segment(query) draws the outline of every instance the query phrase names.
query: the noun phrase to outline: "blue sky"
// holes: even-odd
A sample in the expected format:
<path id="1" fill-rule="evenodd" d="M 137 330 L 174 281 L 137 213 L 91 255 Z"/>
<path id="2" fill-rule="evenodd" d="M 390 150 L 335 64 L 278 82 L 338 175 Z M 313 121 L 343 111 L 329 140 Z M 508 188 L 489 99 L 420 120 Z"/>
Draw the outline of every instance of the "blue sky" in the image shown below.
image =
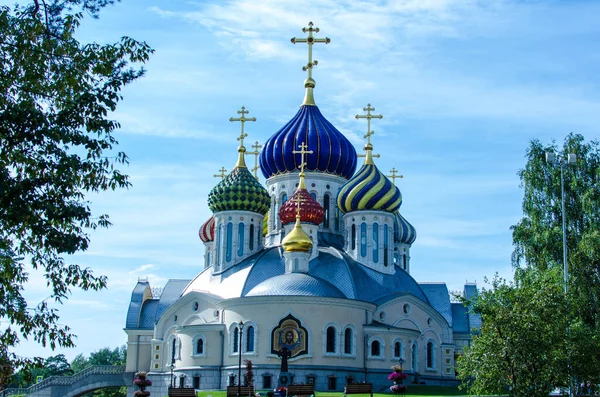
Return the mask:
<path id="1" fill-rule="evenodd" d="M 74 291 L 70 300 L 60 307 L 61 323 L 69 324 L 78 336 L 77 348 L 63 351 L 67 357 L 125 343 L 124 322 L 130 295 L 138 277 L 149 277 L 152 286 L 161 286 L 170 278 L 192 279 L 201 269 L 203 248 L 196 231 L 211 215 L 206 203 L 208 191 L 219 181 L 212 176 L 223 166 L 230 171 L 235 163 L 239 124 L 228 121 L 243 104 L 258 121 L 247 125 L 248 142 L 264 142 L 295 114 L 302 100 L 306 45 L 289 43 L 292 36 L 303 37 L 301 30 L 311 20 L 322 30 L 317 37 L 331 37 L 331 44 L 314 46 L 314 58 L 320 62 L 312 74 L 316 82 L 315 99 L 323 114 L 361 150 L 367 123 L 353 118 L 370 102 L 384 118 L 373 122 L 375 152 L 382 155 L 375 163 L 385 172 L 395 166 L 405 178 L 397 182 L 403 195 L 402 213 L 416 228 L 419 235 L 412 249 L 412 275 L 419 281 L 445 281 L 451 290 L 459 290 L 466 280 L 483 286 L 483 278 L 497 273 L 510 278 L 511 227 L 521 216 L 521 194 L 517 172 L 523 165 L 527 142 L 535 137 L 545 142 L 560 140 L 571 131 L 583 134 L 588 139 L 598 139 L 600 128 L 600 1 L 431 0 L 294 2 L 279 0 L 178 1 L 125 0 L 103 11 L 99 20 L 85 20 L 80 39 L 111 43 L 125 34 L 148 42 L 156 51 L 147 65 L 147 76 L 124 90 L 125 98 L 114 116 L 123 126 L 116 136 L 132 162 L 126 169 L 134 186 L 130 190 L 89 195 L 96 213 L 109 213 L 114 227 L 92 233 L 91 249 L 73 259 L 109 277 L 108 289 L 98 293 Z M 43 275 L 33 273 L 26 290 L 31 303 L 47 297 Z M 57 354 L 25 342 L 15 350 L 25 356 Z"/>

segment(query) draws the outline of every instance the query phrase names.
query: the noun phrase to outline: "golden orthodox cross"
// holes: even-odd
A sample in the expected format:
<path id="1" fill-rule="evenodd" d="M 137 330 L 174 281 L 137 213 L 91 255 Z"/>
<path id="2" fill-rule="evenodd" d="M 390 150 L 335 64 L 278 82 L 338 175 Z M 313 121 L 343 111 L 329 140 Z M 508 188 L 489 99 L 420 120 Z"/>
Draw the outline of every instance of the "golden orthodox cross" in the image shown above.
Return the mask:
<path id="1" fill-rule="evenodd" d="M 214 174 L 213 176 L 215 177 L 219 177 L 223 179 L 224 179 L 227 174 L 227 170 L 223 167 L 219 170 L 220 174 Z"/>
<path id="2" fill-rule="evenodd" d="M 308 63 L 302 67 L 303 71 L 308 71 L 308 79 L 312 79 L 312 68 L 317 65 L 318 65 L 318 61 L 312 59 L 312 45 L 315 43 L 323 43 L 327 44 L 330 43 L 330 39 L 326 37 L 327 38 L 314 38 L 312 33 L 319 33 L 319 28 L 314 26 L 312 22 L 309 22 L 308 27 L 305 27 L 301 30 L 305 33 L 308 32 L 308 37 L 304 38 L 292 38 L 291 41 L 293 44 L 298 43 L 308 43 Z"/>
<path id="3" fill-rule="evenodd" d="M 368 126 L 367 127 L 367 134 L 363 136 L 367 139 L 367 145 L 370 145 L 370 136 L 374 134 L 374 131 L 371 131 L 370 123 L 372 118 L 382 119 L 383 115 L 372 115 L 371 112 L 375 110 L 369 103 L 366 108 L 362 109 L 368 113 L 365 115 L 356 115 L 355 118 L 358 119 L 364 118 L 367 119 Z"/>
<path id="4" fill-rule="evenodd" d="M 313 154 L 313 152 L 311 149 L 310 151 L 306 150 L 308 147 L 304 142 L 297 146 L 301 149 L 299 151 L 293 150 L 292 153 L 295 154 L 301 154 L 301 158 L 300 171 L 302 175 L 304 173 L 304 169 L 306 165 L 305 158 L 305 154 Z"/>
<path id="5" fill-rule="evenodd" d="M 246 155 L 254 155 L 255 157 L 254 167 L 252 168 L 253 172 L 255 178 L 258 179 L 257 173 L 258 167 L 259 169 L 258 162 L 258 156 L 260 153 L 259 149 L 262 148 L 262 144 L 261 146 L 257 140 L 254 145 L 250 146 L 255 149 L 254 151 L 250 152 L 245 152 Z"/>
<path id="6" fill-rule="evenodd" d="M 386 177 L 391 178 L 394 185 L 395 185 L 395 180 L 403 178 L 403 175 L 397 175 L 398 171 L 393 167 L 391 171 L 390 169 L 390 175 L 386 175 Z"/>
<path id="7" fill-rule="evenodd" d="M 229 122 L 240 121 L 241 123 L 241 131 L 240 136 L 236 139 L 240 142 L 240 146 L 244 147 L 244 138 L 248 136 L 248 135 L 244 133 L 244 123 L 248 121 L 255 122 L 257 118 L 253 117 L 251 118 L 247 118 L 244 116 L 250 112 L 246 110 L 244 106 L 242 106 L 241 110 L 236 111 L 238 112 L 236 113 L 241 114 L 241 117 L 235 118 L 231 117 Z"/>

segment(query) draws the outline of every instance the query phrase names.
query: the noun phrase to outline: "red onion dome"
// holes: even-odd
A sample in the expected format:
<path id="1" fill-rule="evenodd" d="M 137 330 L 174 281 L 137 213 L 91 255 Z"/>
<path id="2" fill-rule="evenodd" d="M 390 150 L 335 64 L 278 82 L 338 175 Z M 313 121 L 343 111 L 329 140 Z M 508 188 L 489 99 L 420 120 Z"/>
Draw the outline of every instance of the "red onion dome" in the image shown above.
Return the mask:
<path id="1" fill-rule="evenodd" d="M 302 177 L 301 183 L 296 191 L 281 207 L 279 211 L 279 217 L 282 223 L 285 224 L 294 223 L 296 219 L 297 207 L 298 200 L 300 200 L 300 222 L 309 222 L 317 225 L 323 222 L 325 214 L 323 207 L 314 199 L 312 197 L 305 187 L 303 181 Z"/>
<path id="2" fill-rule="evenodd" d="M 214 241 L 214 237 L 215 221 L 213 216 L 210 216 L 212 217 L 208 220 L 200 227 L 199 232 L 199 236 L 201 240 L 205 243 Z"/>

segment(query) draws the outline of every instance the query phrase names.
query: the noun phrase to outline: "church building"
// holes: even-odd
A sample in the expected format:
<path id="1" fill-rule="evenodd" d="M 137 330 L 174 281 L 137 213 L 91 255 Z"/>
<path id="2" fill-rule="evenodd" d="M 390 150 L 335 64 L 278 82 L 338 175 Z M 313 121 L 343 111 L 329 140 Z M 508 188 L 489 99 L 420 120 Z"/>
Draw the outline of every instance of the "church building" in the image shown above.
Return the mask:
<path id="1" fill-rule="evenodd" d="M 127 349 L 127 372 L 149 371 L 152 395 L 165 395 L 169 385 L 207 389 L 221 389 L 239 383 L 241 362 L 252 361 L 255 389 L 273 389 L 284 383 L 313 383 L 317 391 L 342 391 L 347 382 L 372 382 L 376 392 L 392 385 L 387 378 L 391 366 L 400 364 L 408 375 L 407 383 L 454 384 L 456 358 L 471 339 L 472 329 L 480 325 L 480 317 L 469 313 L 463 304 L 452 302 L 445 283 L 418 283 L 411 275 L 411 248 L 417 237 L 416 230 L 401 213 L 402 195 L 395 183 L 395 170 L 388 176 L 377 167 L 373 150 L 371 120 L 382 118 L 370 104 L 356 118 L 367 122 L 365 152 L 358 155 L 351 142 L 322 115 L 314 99 L 312 46 L 316 43 L 329 43 L 329 39 L 312 36 L 320 31 L 311 23 L 304 30 L 308 37 L 292 39 L 292 43 L 307 43 L 309 51 L 304 99 L 296 116 L 250 153 L 245 146 L 245 122 L 255 121 L 243 107 L 231 121 L 241 121 L 237 162 L 228 175 L 223 168 L 221 181 L 208 194 L 208 205 L 213 215 L 200 226 L 199 236 L 204 248 L 204 268 L 187 280 L 170 280 L 160 289 L 141 279 L 134 288 L 126 317 Z M 255 155 L 260 165 L 248 169 L 245 155 Z M 464 285 L 465 297 L 477 294 L 475 284 Z M 264 187 L 255 175 L 259 168 L 266 179 Z M 279 377 L 283 359 L 287 367 L 286 377 Z"/>

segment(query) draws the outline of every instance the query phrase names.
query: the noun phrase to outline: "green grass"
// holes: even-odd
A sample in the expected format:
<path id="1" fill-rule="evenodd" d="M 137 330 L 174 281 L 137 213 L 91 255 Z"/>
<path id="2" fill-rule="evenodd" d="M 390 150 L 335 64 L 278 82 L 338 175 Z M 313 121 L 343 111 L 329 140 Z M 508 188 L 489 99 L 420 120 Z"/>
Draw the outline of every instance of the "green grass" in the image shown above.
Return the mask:
<path id="1" fill-rule="evenodd" d="M 411 397 L 417 396 L 424 397 L 435 397 L 458 396 L 463 396 L 467 394 L 463 391 L 455 387 L 443 386 L 433 386 L 413 385 L 409 385 L 408 392 L 405 394 L 398 396 Z M 196 393 L 198 397 L 226 397 L 226 392 L 223 390 L 215 390 L 213 391 L 204 391 Z M 316 391 L 317 397 L 343 397 L 343 392 L 322 392 Z M 396 395 L 391 393 L 374 393 L 373 397 L 392 397 Z M 260 392 L 262 397 L 265 397 L 268 390 L 256 390 Z M 364 395 L 352 395 L 358 397 L 370 397 L 366 394 Z"/>

